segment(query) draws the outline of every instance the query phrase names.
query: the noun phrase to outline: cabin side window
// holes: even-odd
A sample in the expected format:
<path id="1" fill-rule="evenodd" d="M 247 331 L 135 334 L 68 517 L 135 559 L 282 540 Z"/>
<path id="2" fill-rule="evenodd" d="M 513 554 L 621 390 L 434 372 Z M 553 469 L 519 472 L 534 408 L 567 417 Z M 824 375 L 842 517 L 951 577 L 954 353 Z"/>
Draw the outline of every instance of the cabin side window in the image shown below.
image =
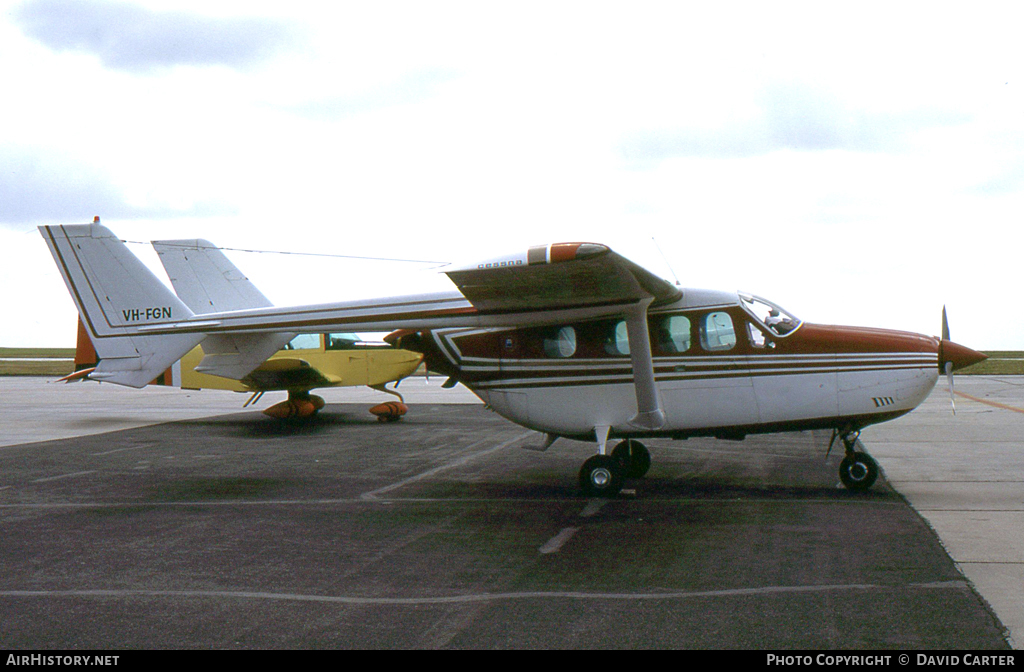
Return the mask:
<path id="1" fill-rule="evenodd" d="M 736 344 L 736 336 L 731 316 L 725 312 L 713 312 L 706 315 L 701 322 L 701 347 L 707 351 L 724 351 L 733 349 Z"/>
<path id="2" fill-rule="evenodd" d="M 571 358 L 576 351 L 576 332 L 574 328 L 570 326 L 564 326 L 546 335 L 543 340 L 543 349 L 546 356 L 552 358 Z"/>
<path id="3" fill-rule="evenodd" d="M 630 355 L 627 324 L 625 320 L 620 320 L 613 325 L 606 338 L 604 347 L 607 354 L 614 355 Z"/>
<path id="4" fill-rule="evenodd" d="M 670 354 L 686 353 L 690 349 L 691 341 L 690 333 L 691 325 L 689 318 L 681 315 L 673 315 L 662 318 L 657 324 L 653 334 L 661 351 Z"/>
<path id="5" fill-rule="evenodd" d="M 356 333 L 332 333 L 326 335 L 326 344 L 325 346 L 327 350 L 336 350 L 355 349 L 357 344 L 361 339 Z"/>
<path id="6" fill-rule="evenodd" d="M 320 348 L 320 334 L 299 334 L 292 339 L 289 343 L 284 346 L 284 350 L 307 350 Z"/>

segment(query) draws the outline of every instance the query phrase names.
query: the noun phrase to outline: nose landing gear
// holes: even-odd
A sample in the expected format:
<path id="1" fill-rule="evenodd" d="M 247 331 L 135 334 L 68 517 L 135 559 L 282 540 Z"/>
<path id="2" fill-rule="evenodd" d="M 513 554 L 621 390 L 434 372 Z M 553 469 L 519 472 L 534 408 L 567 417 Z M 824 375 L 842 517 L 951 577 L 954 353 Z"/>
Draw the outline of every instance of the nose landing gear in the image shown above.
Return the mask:
<path id="1" fill-rule="evenodd" d="M 839 473 L 840 479 L 846 488 L 853 491 L 863 491 L 869 489 L 876 481 L 879 469 L 877 463 L 868 453 L 863 450 L 863 445 L 859 439 L 859 431 L 844 431 L 836 430 L 830 443 L 830 448 L 837 435 L 842 439 L 846 453 L 844 459 L 840 462 Z"/>

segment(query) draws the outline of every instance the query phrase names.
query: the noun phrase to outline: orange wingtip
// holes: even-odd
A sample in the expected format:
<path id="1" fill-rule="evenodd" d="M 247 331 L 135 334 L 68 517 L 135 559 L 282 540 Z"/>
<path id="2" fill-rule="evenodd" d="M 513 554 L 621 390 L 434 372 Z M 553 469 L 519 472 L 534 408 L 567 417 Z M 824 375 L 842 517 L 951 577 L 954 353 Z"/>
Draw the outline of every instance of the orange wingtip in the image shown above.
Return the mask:
<path id="1" fill-rule="evenodd" d="M 96 367 L 93 367 L 85 369 L 75 372 L 67 376 L 58 379 L 56 382 L 64 382 L 68 383 L 86 379 L 88 375 L 95 371 Z"/>

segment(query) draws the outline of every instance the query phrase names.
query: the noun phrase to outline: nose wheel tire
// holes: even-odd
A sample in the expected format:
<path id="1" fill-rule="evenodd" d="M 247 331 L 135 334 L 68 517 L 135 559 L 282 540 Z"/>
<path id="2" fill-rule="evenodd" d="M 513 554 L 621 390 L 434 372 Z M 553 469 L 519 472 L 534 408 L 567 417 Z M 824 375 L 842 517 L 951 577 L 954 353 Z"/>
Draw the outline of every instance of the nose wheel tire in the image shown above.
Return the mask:
<path id="1" fill-rule="evenodd" d="M 619 460 L 609 455 L 595 455 L 587 460 L 583 465 L 579 473 L 580 487 L 587 496 L 610 498 L 616 496 L 623 487 L 624 471 Z"/>
<path id="2" fill-rule="evenodd" d="M 858 451 L 849 455 L 842 460 L 839 469 L 840 478 L 846 488 L 856 491 L 861 491 L 870 488 L 876 480 L 878 475 L 878 466 L 874 459 L 866 453 Z"/>
<path id="3" fill-rule="evenodd" d="M 611 456 L 620 462 L 625 478 L 641 478 L 647 473 L 651 465 L 651 457 L 649 452 L 643 444 L 638 441 L 628 439 L 620 442 L 613 450 Z"/>

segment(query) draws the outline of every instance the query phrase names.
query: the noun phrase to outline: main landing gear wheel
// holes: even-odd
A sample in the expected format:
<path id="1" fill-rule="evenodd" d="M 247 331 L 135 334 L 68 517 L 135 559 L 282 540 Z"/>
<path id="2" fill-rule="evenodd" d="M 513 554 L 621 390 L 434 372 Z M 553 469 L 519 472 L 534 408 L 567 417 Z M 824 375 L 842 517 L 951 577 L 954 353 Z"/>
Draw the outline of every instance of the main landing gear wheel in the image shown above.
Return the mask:
<path id="1" fill-rule="evenodd" d="M 878 465 L 872 457 L 865 452 L 855 451 L 843 458 L 839 468 L 840 478 L 847 489 L 858 491 L 866 490 L 873 485 L 878 475 Z"/>
<path id="2" fill-rule="evenodd" d="M 609 455 L 595 455 L 587 460 L 582 467 L 579 474 L 580 485 L 585 494 L 592 497 L 599 497 L 610 498 L 616 496 L 622 488 L 624 479 L 624 471 L 619 460 Z"/>
<path id="3" fill-rule="evenodd" d="M 638 441 L 628 439 L 620 442 L 613 450 L 611 456 L 621 464 L 623 472 L 626 478 L 641 478 L 647 473 L 651 465 L 651 457 L 649 452 L 643 444 Z"/>

